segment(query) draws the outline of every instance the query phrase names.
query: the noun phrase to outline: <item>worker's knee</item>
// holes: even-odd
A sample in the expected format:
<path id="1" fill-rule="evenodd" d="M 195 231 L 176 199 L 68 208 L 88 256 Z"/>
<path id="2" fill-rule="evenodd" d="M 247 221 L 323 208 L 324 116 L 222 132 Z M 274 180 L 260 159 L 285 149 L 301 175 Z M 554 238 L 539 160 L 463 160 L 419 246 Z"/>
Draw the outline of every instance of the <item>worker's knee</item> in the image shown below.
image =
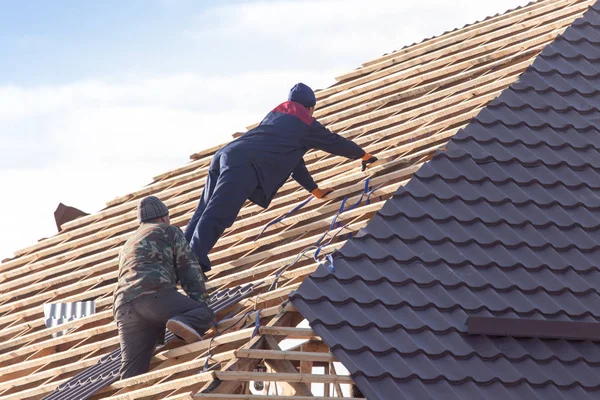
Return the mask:
<path id="1" fill-rule="evenodd" d="M 232 226 L 240 210 L 220 210 L 216 211 L 208 210 L 202 216 L 198 224 L 198 229 L 211 229 L 217 232 L 221 231 Z"/>

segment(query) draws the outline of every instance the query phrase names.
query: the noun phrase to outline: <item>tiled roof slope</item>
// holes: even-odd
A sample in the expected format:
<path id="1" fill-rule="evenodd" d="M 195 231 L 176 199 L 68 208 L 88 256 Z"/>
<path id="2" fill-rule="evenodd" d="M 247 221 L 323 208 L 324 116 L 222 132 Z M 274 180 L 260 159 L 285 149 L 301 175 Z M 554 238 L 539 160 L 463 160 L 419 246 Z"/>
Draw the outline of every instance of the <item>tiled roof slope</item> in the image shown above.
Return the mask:
<path id="1" fill-rule="evenodd" d="M 387 201 L 370 223 L 334 256 L 335 273 L 321 265 L 292 296 L 293 303 L 349 370 L 355 382 L 368 399 L 600 399 L 600 347 L 589 341 L 545 340 L 538 337 L 518 338 L 467 334 L 467 317 L 476 316 L 600 322 L 600 114 L 600 3 L 596 4 L 551 44 L 547 46 L 526 72 L 481 112 Z"/>
<path id="2" fill-rule="evenodd" d="M 382 157 L 401 156 L 405 162 L 374 170 L 369 184 L 378 188 L 369 205 L 364 201 L 338 218 L 346 228 L 321 250 L 321 256 L 343 246 L 345 234 L 357 232 L 395 191 L 441 146 L 523 72 L 539 52 L 588 8 L 592 0 L 545 0 L 526 6 L 380 57 L 341 77 L 336 85 L 318 92 L 317 117 L 334 131 L 354 140 L 370 152 Z M 170 208 L 173 223 L 184 227 L 191 216 L 203 187 L 209 162 L 217 147 L 195 154 L 188 164 L 158 176 L 147 187 L 109 202 L 104 210 L 63 224 L 61 233 L 17 252 L 15 257 L 0 264 L 0 397 L 11 399 L 35 398 L 47 394 L 115 349 L 118 342 L 112 316 L 112 292 L 117 275 L 117 253 L 136 226 L 134 207 L 139 199 L 150 193 L 160 197 Z M 359 171 L 359 163 L 312 150 L 304 158 L 317 183 L 337 189 L 329 201 L 313 201 L 280 223 L 269 228 L 257 242 L 253 240 L 267 222 L 285 213 L 307 197 L 306 192 L 293 182 L 286 183 L 267 211 L 248 203 L 210 255 L 214 265 L 208 286 L 215 291 L 262 280 L 266 284 L 258 289 L 260 296 L 243 302 L 235 311 L 243 314 L 251 308 L 266 309 L 261 315 L 266 318 L 316 267 L 312 250 L 280 276 L 277 289 L 267 290 L 279 270 L 293 261 L 302 250 L 316 242 L 329 227 L 344 198 L 352 205 L 361 197 L 366 176 Z M 186 386 L 186 377 L 195 374 L 206 349 L 185 347 L 159 352 L 152 373 L 131 381 L 119 381 L 107 389 L 111 394 L 146 385 L 166 396 L 172 382 Z M 43 303 L 80 301 L 94 298 L 97 309 L 94 315 L 51 329 L 44 328 Z M 237 348 L 251 339 L 244 331 L 216 350 Z M 52 339 L 52 332 L 70 328 L 69 334 Z M 212 359 L 227 360 L 228 354 L 215 355 Z M 173 356 L 186 351 L 185 358 Z"/>

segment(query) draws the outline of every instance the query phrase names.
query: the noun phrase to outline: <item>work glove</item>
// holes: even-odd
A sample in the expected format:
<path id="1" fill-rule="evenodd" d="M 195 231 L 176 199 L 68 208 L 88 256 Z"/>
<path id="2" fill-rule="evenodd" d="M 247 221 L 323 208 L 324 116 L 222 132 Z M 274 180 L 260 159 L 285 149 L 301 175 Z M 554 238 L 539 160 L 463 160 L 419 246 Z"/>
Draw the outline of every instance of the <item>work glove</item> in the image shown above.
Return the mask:
<path id="1" fill-rule="evenodd" d="M 361 158 L 362 162 L 362 166 L 361 171 L 365 171 L 367 166 L 377 161 L 378 159 L 377 157 L 373 156 L 368 153 L 364 153 L 366 154 Z"/>
<path id="2" fill-rule="evenodd" d="M 327 195 L 331 193 L 334 190 L 330 189 L 325 189 L 315 188 L 311 193 L 312 195 L 318 199 L 322 199 L 323 198 Z"/>

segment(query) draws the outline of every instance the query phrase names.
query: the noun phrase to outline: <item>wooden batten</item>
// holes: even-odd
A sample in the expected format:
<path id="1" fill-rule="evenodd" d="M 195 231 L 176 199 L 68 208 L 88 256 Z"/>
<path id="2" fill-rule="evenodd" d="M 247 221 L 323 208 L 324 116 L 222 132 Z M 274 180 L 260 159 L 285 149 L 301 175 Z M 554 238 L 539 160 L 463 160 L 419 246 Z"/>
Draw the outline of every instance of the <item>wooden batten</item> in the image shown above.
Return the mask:
<path id="1" fill-rule="evenodd" d="M 319 151 L 309 151 L 303 159 L 319 186 L 336 189 L 327 199 L 310 201 L 305 207 L 269 228 L 254 242 L 267 223 L 291 210 L 310 195 L 292 181 L 285 183 L 267 211 L 248 202 L 210 254 L 213 266 L 206 288 L 220 290 L 250 283 L 257 284 L 254 295 L 225 311 L 229 314 L 205 335 L 205 340 L 188 345 L 175 340 L 155 354 L 149 373 L 114 383 L 95 395 L 99 398 L 123 399 L 164 398 L 176 400 L 207 399 L 272 399 L 276 396 L 247 394 L 249 381 L 279 382 L 294 399 L 327 399 L 342 398 L 342 385 L 353 383 L 350 376 L 336 374 L 334 357 L 326 343 L 310 328 L 297 328 L 304 317 L 289 304 L 289 296 L 318 265 L 313 259 L 315 242 L 327 231 L 339 210 L 342 199 L 353 205 L 362 195 L 367 177 L 371 187 L 378 187 L 369 204 L 365 202 L 336 218 L 344 226 L 327 233 L 325 241 L 337 234 L 336 238 L 321 249 L 321 255 L 330 254 L 345 244 L 342 234 L 356 234 L 394 193 L 461 128 L 512 83 L 530 65 L 539 52 L 592 4 L 592 0 L 543 0 L 368 61 L 355 70 L 339 76 L 339 84 L 317 92 L 317 116 L 322 123 L 388 163 L 361 172 L 359 161 L 351 161 Z M 173 224 L 184 228 L 192 215 L 203 189 L 211 157 L 223 144 L 192 155 L 192 162 L 155 177 L 148 186 L 109 201 L 106 210 L 65 223 L 63 232 L 16 252 L 16 257 L 0 265 L 0 397 L 13 400 L 41 398 L 118 346 L 117 328 L 112 319 L 112 293 L 118 273 L 117 257 L 121 245 L 137 227 L 135 207 L 139 198 L 151 194 L 159 196 L 170 208 Z M 97 313 L 47 330 L 43 318 L 43 303 L 79 301 L 95 297 Z M 283 351 L 278 344 L 282 339 L 300 339 L 297 347 Z M 324 385 L 324 397 L 313 397 L 310 388 L 313 383 Z M 210 393 L 198 393 L 218 379 L 222 382 Z M 216 370 L 202 371 L 209 356 Z M 325 374 L 313 374 L 313 366 L 325 366 Z M 68 334 L 52 339 L 52 333 L 68 329 Z M 262 362 L 268 366 L 267 372 L 253 371 Z"/>

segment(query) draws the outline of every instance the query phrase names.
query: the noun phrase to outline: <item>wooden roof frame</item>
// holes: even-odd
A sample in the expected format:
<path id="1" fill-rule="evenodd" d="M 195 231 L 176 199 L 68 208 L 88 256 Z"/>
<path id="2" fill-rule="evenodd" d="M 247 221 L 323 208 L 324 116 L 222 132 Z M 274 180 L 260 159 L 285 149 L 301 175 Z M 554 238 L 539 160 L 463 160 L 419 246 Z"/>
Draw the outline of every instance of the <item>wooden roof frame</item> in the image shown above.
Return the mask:
<path id="1" fill-rule="evenodd" d="M 317 92 L 317 117 L 328 127 L 382 157 L 396 157 L 395 164 L 375 168 L 365 174 L 354 163 L 314 150 L 305 155 L 306 164 L 316 180 L 336 189 L 327 201 L 314 201 L 295 214 L 268 229 L 257 242 L 252 241 L 267 222 L 281 215 L 308 195 L 294 183 L 286 183 L 268 211 L 248 203 L 210 255 L 216 265 L 210 273 L 208 287 L 215 290 L 250 282 L 264 282 L 255 295 L 228 310 L 229 317 L 219 322 L 217 331 L 238 323 L 226 333 L 215 337 L 215 331 L 208 332 L 203 343 L 187 345 L 175 343 L 157 351 L 148 374 L 114 383 L 97 393 L 93 398 L 131 399 L 144 398 L 190 399 L 195 398 L 268 399 L 274 396 L 249 396 L 247 382 L 254 380 L 279 383 L 284 395 L 309 399 L 309 382 L 324 384 L 324 399 L 342 398 L 342 385 L 352 383 L 351 377 L 335 374 L 334 359 L 325 343 L 310 329 L 296 327 L 304 319 L 286 299 L 317 266 L 311 249 L 293 265 L 299 252 L 312 245 L 327 229 L 345 197 L 350 205 L 361 197 L 366 177 L 377 191 L 370 204 L 363 204 L 340 216 L 347 227 L 343 233 L 356 234 L 389 197 L 462 127 L 520 75 L 546 45 L 583 13 L 593 0 L 542 0 L 372 60 L 354 71 L 339 76 L 337 85 Z M 64 223 L 62 233 L 16 252 L 14 258 L 0 264 L 0 397 L 8 399 L 41 398 L 118 346 L 112 314 L 112 282 L 116 277 L 118 249 L 136 227 L 134 206 L 141 197 L 155 193 L 169 206 L 174 224 L 182 226 L 190 219 L 203 185 L 210 159 L 220 145 L 192 155 L 189 164 L 157 176 L 147 187 L 108 202 L 105 210 Z M 98 313 L 47 330 L 39 316 L 45 302 L 79 301 L 95 297 Z M 309 341 L 305 346 L 282 351 L 280 342 L 291 337 Z M 338 239 L 322 249 L 321 254 L 330 254 L 345 243 Z M 220 367 L 201 373 L 207 359 Z M 325 365 L 326 374 L 313 373 L 311 365 Z M 211 393 L 201 393 L 213 385 L 215 377 L 222 381 Z M 267 365 L 267 372 L 252 371 L 262 361 Z M 51 339 L 53 332 L 67 329 L 69 334 Z M 278 278 L 279 286 L 273 291 L 266 288 Z M 509 321 L 518 334 L 521 322 Z M 490 323 L 472 319 L 473 334 L 479 323 Z"/>

